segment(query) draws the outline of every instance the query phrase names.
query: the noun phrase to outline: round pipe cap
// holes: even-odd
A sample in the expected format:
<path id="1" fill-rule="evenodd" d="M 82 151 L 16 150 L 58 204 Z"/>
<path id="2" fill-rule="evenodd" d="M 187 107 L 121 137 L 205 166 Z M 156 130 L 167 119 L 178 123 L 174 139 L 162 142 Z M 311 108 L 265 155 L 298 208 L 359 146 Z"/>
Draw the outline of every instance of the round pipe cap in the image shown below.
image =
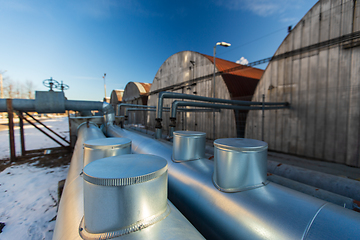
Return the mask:
<path id="1" fill-rule="evenodd" d="M 205 132 L 193 131 L 176 131 L 172 134 L 175 136 L 186 137 L 190 137 L 194 138 L 199 137 L 206 137 L 206 133 Z"/>
<path id="2" fill-rule="evenodd" d="M 265 150 L 268 148 L 268 144 L 265 142 L 259 140 L 243 138 L 224 138 L 222 139 L 216 139 L 214 142 L 214 146 L 218 148 L 229 150 L 233 150 L 241 152 L 257 152 Z"/>
<path id="3" fill-rule="evenodd" d="M 167 161 L 163 158 L 152 155 L 138 154 L 127 154 L 125 155 L 117 156 L 105 158 L 95 161 L 85 166 L 83 173 L 84 180 L 97 185 L 108 186 L 123 186 L 137 184 L 149 181 L 158 177 L 165 173 L 167 170 Z"/>
<path id="4" fill-rule="evenodd" d="M 112 137 L 108 138 L 102 138 L 89 140 L 84 143 L 84 147 L 90 148 L 93 149 L 104 149 L 102 150 L 108 149 L 123 148 L 127 147 L 131 145 L 131 140 L 127 138 L 123 138 Z"/>

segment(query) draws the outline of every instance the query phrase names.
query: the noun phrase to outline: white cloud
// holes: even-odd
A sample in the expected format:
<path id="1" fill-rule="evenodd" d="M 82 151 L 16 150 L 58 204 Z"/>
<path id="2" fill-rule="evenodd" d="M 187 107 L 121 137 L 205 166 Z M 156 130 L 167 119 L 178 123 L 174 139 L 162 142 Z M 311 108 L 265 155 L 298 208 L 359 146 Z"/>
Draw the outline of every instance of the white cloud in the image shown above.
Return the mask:
<path id="1" fill-rule="evenodd" d="M 240 59 L 235 62 L 242 65 L 248 65 L 249 61 L 248 63 L 248 60 L 243 57 L 240 58 Z"/>

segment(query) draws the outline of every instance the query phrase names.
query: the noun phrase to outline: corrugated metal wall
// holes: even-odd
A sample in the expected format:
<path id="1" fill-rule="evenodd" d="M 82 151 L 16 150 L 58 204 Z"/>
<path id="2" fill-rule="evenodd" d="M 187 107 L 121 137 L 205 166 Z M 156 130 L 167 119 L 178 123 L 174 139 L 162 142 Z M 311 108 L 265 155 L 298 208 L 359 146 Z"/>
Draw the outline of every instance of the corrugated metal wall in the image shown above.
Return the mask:
<path id="1" fill-rule="evenodd" d="M 150 92 L 179 83 L 195 78 L 201 77 L 213 73 L 213 66 L 212 62 L 201 54 L 189 51 L 183 51 L 173 55 L 166 60 L 159 69 L 152 84 Z M 178 113 L 177 118 L 177 125 L 176 130 L 180 130 L 182 129 L 206 132 L 208 138 L 212 138 L 213 134 L 213 112 L 196 112 L 198 113 L 189 112 L 187 113 Z M 236 137 L 236 127 L 234 111 L 230 110 L 221 110 L 221 113 L 216 112 L 215 123 L 216 121 L 216 138 L 231 137 Z M 196 83 L 197 84 L 170 91 L 188 94 L 195 94 L 202 96 L 213 97 L 213 85 L 212 78 L 207 79 L 207 80 Z M 216 76 L 216 98 L 231 99 L 227 88 L 221 76 Z M 165 112 L 163 116 L 163 132 L 168 134 L 169 126 L 169 113 Z M 151 112 L 148 116 L 147 121 L 150 128 L 154 129 L 155 121 L 155 113 Z M 148 104 L 150 106 L 156 106 L 158 94 L 149 95 Z M 175 99 L 165 99 L 164 104 L 165 107 L 169 107 L 174 100 Z M 190 60 L 195 62 L 195 66 L 194 68 L 190 62 Z"/>
<path id="2" fill-rule="evenodd" d="M 263 93 L 267 101 L 287 101 L 291 103 L 291 110 L 279 110 L 266 112 L 265 123 L 264 139 L 269 145 L 269 149 L 329 161 L 360 167 L 360 156 L 359 152 L 360 134 L 360 49 L 359 44 L 354 47 L 346 48 L 344 43 L 301 53 L 290 57 L 270 62 L 254 94 L 253 101 L 261 101 Z M 359 0 L 321 0 L 312 8 L 296 26 L 280 46 L 275 55 L 284 53 L 352 33 L 360 31 L 360 5 Z M 250 138 L 261 139 L 262 132 L 261 127 L 261 112 L 250 111 L 247 121 L 246 137 Z M 359 39 L 355 40 L 359 43 Z"/>

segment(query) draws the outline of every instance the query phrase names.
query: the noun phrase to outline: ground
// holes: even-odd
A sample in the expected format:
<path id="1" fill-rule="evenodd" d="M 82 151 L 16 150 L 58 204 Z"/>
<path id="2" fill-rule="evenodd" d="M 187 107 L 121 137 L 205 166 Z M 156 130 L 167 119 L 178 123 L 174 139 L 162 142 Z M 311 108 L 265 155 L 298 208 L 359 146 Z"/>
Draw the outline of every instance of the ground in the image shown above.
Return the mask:
<path id="1" fill-rule="evenodd" d="M 57 143 L 54 143 L 36 129 L 27 127 L 25 130 L 25 138 L 27 150 L 39 148 L 50 147 L 51 151 L 34 151 L 29 155 L 25 157 L 19 157 L 15 163 L 8 160 L 9 150 L 5 149 L 4 145 L 8 145 L 8 140 L 7 129 L 0 129 L 0 142 L 2 150 L 0 156 L 0 230 L 0 239 L 52 239 L 53 232 L 57 213 L 58 199 L 58 182 L 66 178 L 71 157 L 71 151 L 55 148 Z M 67 118 L 57 118 L 44 121 L 45 124 L 62 135 L 67 137 L 68 131 Z M 19 145 L 17 145 L 17 156 L 19 153 Z M 17 132 L 15 138 L 19 138 Z"/>

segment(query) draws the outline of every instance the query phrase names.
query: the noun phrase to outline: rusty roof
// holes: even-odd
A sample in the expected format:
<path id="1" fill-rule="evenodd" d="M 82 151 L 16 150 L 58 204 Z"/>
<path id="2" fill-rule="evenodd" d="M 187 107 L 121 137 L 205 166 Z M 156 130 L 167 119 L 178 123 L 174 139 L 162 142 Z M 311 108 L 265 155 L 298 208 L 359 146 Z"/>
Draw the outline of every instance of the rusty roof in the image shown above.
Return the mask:
<path id="1" fill-rule="evenodd" d="M 245 67 L 245 68 L 238 70 L 230 72 L 228 74 L 241 76 L 243 77 L 257 79 L 259 80 L 263 74 L 264 70 L 256 68 L 250 67 Z M 216 58 L 216 66 L 218 70 L 218 71 L 222 71 L 236 67 L 241 66 L 241 64 L 240 64 L 222 59 L 218 58 Z M 210 60 L 213 64 L 213 56 L 202 54 L 204 56 Z"/>
<path id="2" fill-rule="evenodd" d="M 151 85 L 151 83 L 145 83 L 137 82 L 133 82 L 137 87 L 139 91 L 140 95 L 142 95 L 146 94 L 150 91 Z"/>
<path id="3" fill-rule="evenodd" d="M 256 68 L 250 67 L 245 67 L 245 68 L 227 73 L 222 74 L 223 79 L 233 100 L 247 100 L 251 101 L 252 96 L 259 81 L 264 72 L 264 70 Z M 222 59 L 216 57 L 216 66 L 219 71 L 224 71 L 235 67 L 242 66 L 240 64 Z M 201 54 L 210 60 L 213 64 L 213 56 Z"/>
<path id="4" fill-rule="evenodd" d="M 124 91 L 125 90 L 113 90 L 113 92 L 115 92 L 118 102 L 121 102 L 122 100 L 123 95 Z"/>

